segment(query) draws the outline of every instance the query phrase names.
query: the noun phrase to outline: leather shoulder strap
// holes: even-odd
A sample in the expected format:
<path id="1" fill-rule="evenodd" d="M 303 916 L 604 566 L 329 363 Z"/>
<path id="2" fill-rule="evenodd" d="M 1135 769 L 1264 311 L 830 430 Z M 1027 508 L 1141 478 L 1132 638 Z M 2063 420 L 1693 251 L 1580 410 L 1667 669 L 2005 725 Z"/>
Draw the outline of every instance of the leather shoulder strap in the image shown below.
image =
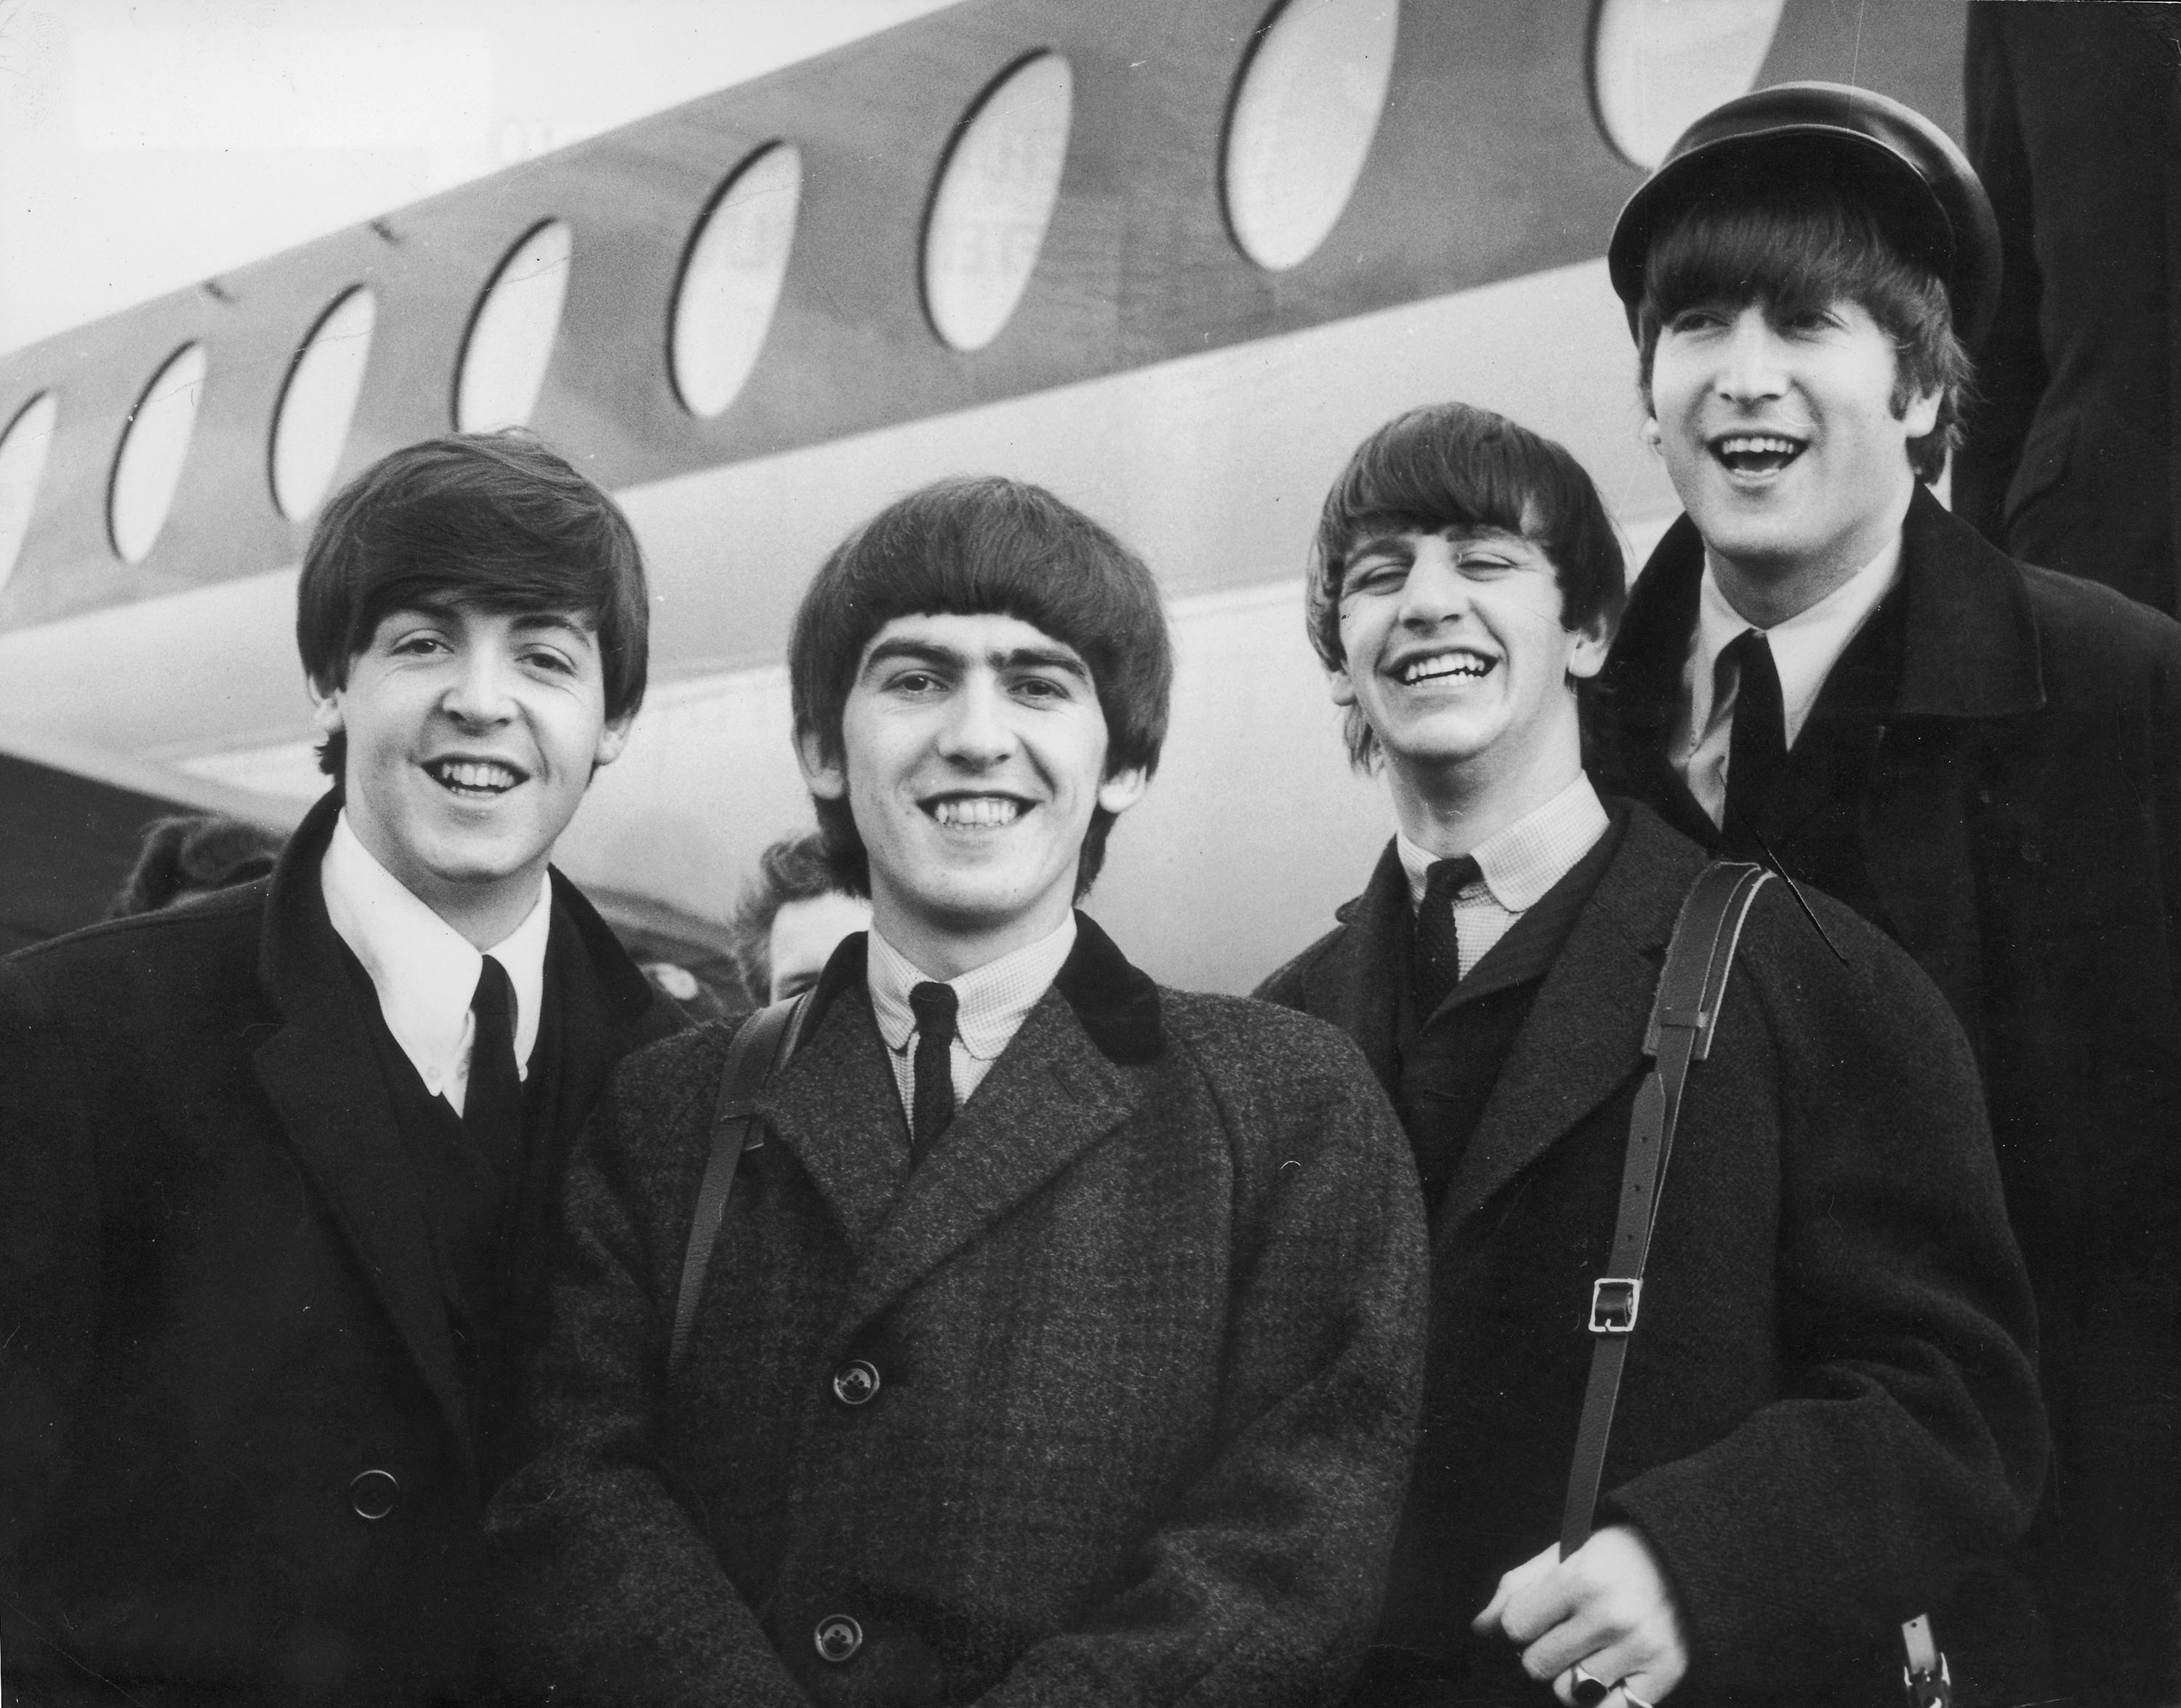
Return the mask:
<path id="1" fill-rule="evenodd" d="M 1638 1319 L 1643 1272 L 1689 1065 L 1709 1055 L 1736 949 L 1749 909 L 1770 875 L 1761 867 L 1740 862 L 1714 862 L 1699 874 L 1682 903 L 1659 981 L 1644 1046 L 1654 1064 L 1639 1089 L 1632 1113 L 1609 1273 L 1595 1280 L 1588 1329 L 1596 1338 L 1560 1538 L 1562 1558 L 1571 1554 L 1589 1538 L 1626 1348 Z"/>
<path id="2" fill-rule="evenodd" d="M 683 1361 L 737 1168 L 743 1152 L 762 1146 L 765 1129 L 754 1113 L 754 1101 L 770 1079 L 793 1055 L 809 998 L 808 992 L 753 1012 L 742 1024 L 732 1042 L 723 1066 L 712 1129 L 712 1146 L 698 1194 L 683 1262 L 667 1361 L 670 1379 Z"/>

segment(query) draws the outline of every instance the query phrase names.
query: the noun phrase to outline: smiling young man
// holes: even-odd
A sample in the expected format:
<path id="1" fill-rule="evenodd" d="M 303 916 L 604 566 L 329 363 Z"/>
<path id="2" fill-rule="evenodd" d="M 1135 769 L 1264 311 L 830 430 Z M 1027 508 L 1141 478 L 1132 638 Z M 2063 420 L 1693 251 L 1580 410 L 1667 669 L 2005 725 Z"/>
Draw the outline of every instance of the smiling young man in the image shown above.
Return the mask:
<path id="1" fill-rule="evenodd" d="M 478 1687 L 483 1623 L 474 1584 L 483 1499 L 511 1459 L 515 1377 L 542 1331 L 542 1246 L 568 1147 L 615 1059 L 674 1023 L 587 903 L 547 862 L 595 770 L 618 755 L 644 688 L 647 596 L 636 542 L 612 500 L 535 439 L 503 434 L 434 439 L 388 456 L 331 501 L 312 532 L 300 582 L 297 635 L 334 788 L 306 815 L 269 878 L 30 949 L 0 965 L 0 1659 L 10 1702 L 420 1703 L 463 1699 Z"/>
<path id="2" fill-rule="evenodd" d="M 1362 1062 L 1331 1029 L 1251 1002 L 1158 987 L 1074 906 L 1160 756 L 1172 666 L 1164 616 L 1150 572 L 1107 532 L 1040 489 L 996 478 L 941 483 L 892 505 L 836 550 L 803 600 L 790 650 L 797 744 L 838 876 L 873 900 L 872 930 L 846 940 L 809 998 L 800 1049 L 757 1101 L 765 1139 L 743 1156 L 680 1367 L 667 1371 L 669 1335 L 732 1022 L 645 1052 L 622 1066 L 571 1173 L 552 1335 L 534 1391 L 538 1452 L 494 1505 L 506 1679 L 519 1699 L 693 1705 L 1306 1705 L 1336 1697 L 1368 1637 L 1405 1470 L 1421 1347 L 1424 1252 L 1406 1147 Z"/>
<path id="3" fill-rule="evenodd" d="M 1338 1024 L 1358 1042 L 1400 1108 L 1417 1163 L 1433 1240 L 1432 1320 L 1423 1422 L 1378 1644 L 1350 1700 L 1358 1708 L 1535 1704 L 1547 1682 L 1568 1702 L 1582 1672 L 1629 1703 L 1866 1705 L 1899 1688 L 1898 1622 L 1939 1600 L 1971 1560 L 2018 1534 L 2042 1469 L 2043 1439 L 2027 1348 L 2031 1321 L 1968 1051 L 1930 983 L 1880 933 L 1819 895 L 1809 918 L 1777 884 L 1760 893 L 1748 920 L 1711 1053 L 1687 1086 L 1590 1540 L 1564 1562 L 1556 1547 L 1592 1354 L 1592 1281 L 1610 1274 L 1630 1124 L 1664 950 L 1703 854 L 1641 805 L 1602 801 L 1582 769 L 1577 693 L 1599 671 L 1622 600 L 1621 554 L 1590 480 L 1564 450 L 1488 412 L 1447 404 L 1397 417 L 1359 447 L 1324 504 L 1306 591 L 1309 626 L 1359 766 L 1383 766 L 1400 830 L 1337 928 L 1273 976 L 1259 993 Z"/>
<path id="4" fill-rule="evenodd" d="M 2007 560 L 1931 495 L 1954 433 L 1973 345 L 1998 295 L 1999 248 L 1983 190 L 1954 146 L 1921 115 L 1865 91 L 1791 84 L 1732 102 L 1696 124 L 1624 210 L 1611 240 L 1610 268 L 1637 340 L 1649 434 L 1686 508 L 1643 572 L 1593 706 L 1605 773 L 1692 836 L 1826 888 L 1898 940 L 1940 986 L 1979 1055 L 2010 1209 L 2035 1289 L 2055 1462 L 2046 1506 L 2027 1550 L 2070 1700 L 2129 1705 L 2181 1698 L 2181 626 L 2101 587 Z"/>

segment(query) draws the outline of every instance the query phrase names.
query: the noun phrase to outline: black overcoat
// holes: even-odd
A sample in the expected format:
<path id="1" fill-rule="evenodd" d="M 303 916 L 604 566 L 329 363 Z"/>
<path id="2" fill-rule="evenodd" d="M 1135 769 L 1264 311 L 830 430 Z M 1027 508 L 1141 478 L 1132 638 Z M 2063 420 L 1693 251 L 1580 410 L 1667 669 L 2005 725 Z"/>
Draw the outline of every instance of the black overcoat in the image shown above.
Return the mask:
<path id="1" fill-rule="evenodd" d="M 1691 1070 L 1607 1461 L 1599 1521 L 1630 1520 L 1647 1536 L 1670 1579 L 1693 1660 L 1674 1704 L 1871 1702 L 1870 1681 L 1899 1678 L 1896 1625 L 1951 1587 L 1964 1560 L 2001 1546 L 2025 1524 L 2044 1463 L 2044 1435 L 2029 1363 L 2030 1305 L 2003 1213 L 1972 1060 L 1936 992 L 1891 942 L 1820 894 L 1809 897 L 1844 966 L 1776 882 L 1760 893 L 1745 928 L 1709 1059 Z M 1439 1672 L 1420 1701 L 1536 1704 L 1505 1639 L 1468 1633 L 1501 1575 L 1556 1539 L 1593 1340 L 1586 1330 L 1593 1279 L 1605 1273 L 1647 1023 L 1674 918 L 1703 856 L 1643 808 L 1628 805 L 1623 837 L 1540 987 L 1444 1197 L 1433 1209 L 1432 1340 L 1422 1441 L 1374 1666 L 1352 1699 L 1360 1708 L 1406 1694 L 1395 1680 Z M 1260 993 L 1333 1021 L 1356 1038 L 1390 1088 L 1396 1075 L 1396 983 L 1409 963 L 1407 880 L 1390 845 L 1363 895 L 1341 910 L 1342 925 L 1270 978 Z"/>
<path id="2" fill-rule="evenodd" d="M 1804 793 L 1805 816 L 1773 845 L 1792 871 L 1830 837 L 1859 841 L 1872 919 L 1907 949 L 1944 992 L 1979 1057 L 2007 1203 L 2035 1289 L 2053 1445 L 2053 1484 L 2029 1556 L 2053 1617 L 2065 1683 L 2100 1706 L 2181 1698 L 2181 625 L 2099 585 L 2009 561 L 1919 488 L 1908 515 L 1899 585 L 1899 673 L 1876 705 L 1854 706 L 1838 667 L 1821 691 L 1808 728 L 1826 726 L 1835 786 Z M 1604 784 L 1647 799 L 1692 837 L 1715 834 L 1663 757 L 1698 593 L 1702 545 L 1686 517 L 1668 533 L 1638 581 L 1592 707 Z"/>
<path id="3" fill-rule="evenodd" d="M 730 1026 L 703 1026 L 623 1064 L 571 1168 L 553 1330 L 537 1385 L 541 1456 L 504 1485 L 491 1510 L 509 1677 L 522 1694 L 567 1702 L 787 1708 L 819 1705 L 1278 1705 L 1324 1702 L 1339 1691 L 1369 1638 L 1405 1479 L 1422 1361 L 1426 1258 L 1416 1180 L 1398 1123 L 1353 1047 L 1328 1026 L 1250 1001 L 1157 988 L 1086 919 L 1068 964 L 931 1152 L 911 1171 L 903 1112 L 867 999 L 860 933 L 828 965 L 809 1042 L 759 1103 L 770 1136 L 743 1161 L 681 1376 L 664 1385 L 660 1369 Z"/>
<path id="4" fill-rule="evenodd" d="M 482 1484 L 464 1387 L 418 1188 L 395 1126 L 393 1103 L 319 890 L 318 865 L 336 805 L 315 807 L 269 879 L 34 947 L 0 964 L 0 1644 L 8 1702 L 420 1703 L 471 1689 L 482 1633 L 474 1587 Z M 560 1158 L 617 1057 L 676 1022 L 575 887 L 557 876 L 546 977 L 562 1047 L 535 1056 Z M 542 1269 L 536 1237 L 515 1247 L 518 1264 Z"/>

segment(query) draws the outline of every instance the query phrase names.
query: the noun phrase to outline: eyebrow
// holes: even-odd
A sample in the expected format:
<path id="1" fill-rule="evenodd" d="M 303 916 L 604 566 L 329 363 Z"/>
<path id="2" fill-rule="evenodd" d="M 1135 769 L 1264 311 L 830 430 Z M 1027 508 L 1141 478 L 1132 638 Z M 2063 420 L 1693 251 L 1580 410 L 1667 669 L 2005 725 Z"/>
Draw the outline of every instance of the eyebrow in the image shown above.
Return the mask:
<path id="1" fill-rule="evenodd" d="M 940 643 L 908 637 L 899 637 L 875 643 L 859 673 L 867 673 L 884 664 L 901 661 L 959 672 L 975 662 L 971 655 Z M 996 672 L 1039 668 L 1068 674 L 1089 685 L 1091 680 L 1087 666 L 1072 649 L 1058 646 L 1030 646 L 993 650 L 983 655 L 983 661 Z"/>
<path id="2" fill-rule="evenodd" d="M 511 627 L 517 632 L 530 633 L 548 630 L 565 631 L 595 638 L 599 627 L 583 612 L 573 609 L 522 611 L 511 614 Z M 450 622 L 467 611 L 489 611 L 490 608 L 456 599 L 424 598 L 400 604 L 387 612 L 387 619 L 409 614 L 434 622 Z"/>

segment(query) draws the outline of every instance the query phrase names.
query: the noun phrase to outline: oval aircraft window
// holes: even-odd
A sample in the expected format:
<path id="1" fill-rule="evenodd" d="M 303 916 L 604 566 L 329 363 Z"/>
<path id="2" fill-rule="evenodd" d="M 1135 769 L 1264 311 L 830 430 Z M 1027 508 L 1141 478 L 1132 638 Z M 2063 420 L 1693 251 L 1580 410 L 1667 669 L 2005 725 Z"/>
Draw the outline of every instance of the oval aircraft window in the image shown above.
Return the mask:
<path id="1" fill-rule="evenodd" d="M 1785 0 L 1600 0 L 1593 34 L 1592 88 L 1598 117 L 1609 141 L 1629 163 L 1648 170 L 1656 166 L 1681 133 L 1714 107 L 1749 91 L 1755 85 L 1781 20 Z"/>
<path id="2" fill-rule="evenodd" d="M 572 235 L 566 223 L 555 218 L 536 226 L 516 243 L 496 270 L 478 305 L 463 348 L 456 390 L 455 417 L 457 430 L 472 433 L 527 423 L 539 396 L 557 334 L 568 281 L 572 250 Z"/>
<path id="3" fill-rule="evenodd" d="M 701 417 L 723 413 L 741 390 L 758 359 L 785 280 L 798 218 L 802 178 L 799 152 L 792 145 L 775 142 L 750 157 L 732 174 L 702 217 L 688 252 L 674 301 L 670 340 L 671 370 L 676 390 L 685 407 Z"/>
<path id="4" fill-rule="evenodd" d="M 125 561 L 140 564 L 147 556 L 168 516 L 190 445 L 207 373 L 207 358 L 201 345 L 183 345 L 157 372 L 130 414 L 115 462 L 109 499 L 109 529 L 113 547 Z"/>
<path id="5" fill-rule="evenodd" d="M 57 419 L 57 402 L 53 393 L 41 393 L 19 411 L 0 440 L 0 587 L 7 582 L 25 539 Z"/>
<path id="6" fill-rule="evenodd" d="M 1234 240 L 1251 259 L 1269 271 L 1295 267 L 1317 248 L 1335 225 L 1361 176 L 1386 102 L 1398 32 L 1399 0 L 1293 0 L 1278 8 L 1262 30 L 1242 71 L 1229 114 L 1222 169 L 1225 208 Z"/>
<path id="7" fill-rule="evenodd" d="M 1072 120 L 1072 73 L 1064 58 L 1042 52 L 1010 69 L 982 97 L 952 144 L 941 167 L 923 237 L 922 279 L 926 309 L 938 334 L 956 351 L 978 351 L 992 341 L 1013 314 L 1030 282 L 1057 199 Z"/>
<path id="8" fill-rule="evenodd" d="M 307 335 L 286 384 L 277 410 L 272 445 L 271 476 L 274 499 L 283 516 L 302 521 L 315 511 L 328 489 L 345 446 L 365 373 L 375 323 L 375 297 L 367 286 L 359 285 L 341 294 Z"/>

